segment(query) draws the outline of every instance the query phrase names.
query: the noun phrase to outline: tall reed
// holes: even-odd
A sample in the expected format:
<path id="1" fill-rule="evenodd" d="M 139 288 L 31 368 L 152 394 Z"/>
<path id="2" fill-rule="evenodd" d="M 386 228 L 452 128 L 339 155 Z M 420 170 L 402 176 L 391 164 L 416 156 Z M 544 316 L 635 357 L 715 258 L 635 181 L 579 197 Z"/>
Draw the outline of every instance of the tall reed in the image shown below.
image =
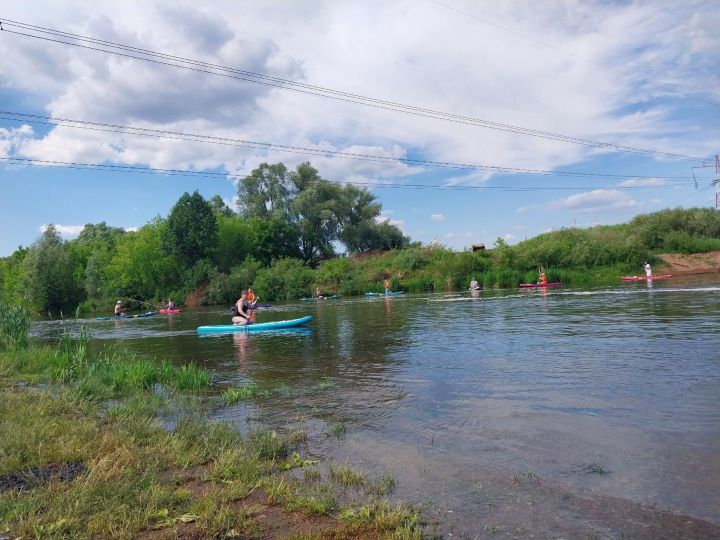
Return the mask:
<path id="1" fill-rule="evenodd" d="M 27 308 L 23 306 L 8 305 L 0 303 L 0 351 L 7 350 L 17 350 L 27 348 L 28 344 L 28 334 L 30 323 L 30 316 Z"/>

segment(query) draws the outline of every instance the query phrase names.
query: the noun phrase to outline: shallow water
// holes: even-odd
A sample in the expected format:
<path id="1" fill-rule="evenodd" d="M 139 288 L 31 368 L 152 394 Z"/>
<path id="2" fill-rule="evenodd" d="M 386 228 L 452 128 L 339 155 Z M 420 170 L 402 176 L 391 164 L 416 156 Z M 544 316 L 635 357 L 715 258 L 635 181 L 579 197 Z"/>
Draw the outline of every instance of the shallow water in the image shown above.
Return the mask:
<path id="1" fill-rule="evenodd" d="M 595 530 L 627 510 L 627 504 L 697 517 L 720 526 L 720 283 L 701 277 L 580 290 L 483 291 L 471 298 L 470 293 L 408 295 L 389 298 L 351 298 L 282 304 L 259 312 L 258 321 L 288 319 L 311 313 L 315 319 L 307 330 L 199 337 L 194 330 L 198 325 L 228 323 L 229 309 L 205 308 L 176 315 L 121 321 L 86 321 L 95 347 L 115 341 L 141 354 L 167 358 L 176 363 L 196 362 L 210 370 L 218 387 L 252 382 L 281 389 L 257 405 L 235 405 L 216 412 L 217 417 L 234 420 L 244 429 L 256 422 L 279 428 L 301 422 L 310 435 L 310 449 L 330 460 L 353 463 L 374 474 L 391 473 L 398 483 L 396 496 L 412 502 L 431 502 L 439 533 L 486 531 L 497 522 L 498 531 L 537 530 L 550 534 Z M 53 340 L 67 325 L 48 321 L 33 325 L 34 337 Z M 567 510 L 584 506 L 575 499 L 600 502 L 606 513 L 594 518 L 589 511 Z M 339 437 L 329 436 L 333 422 L 343 422 L 347 433 Z"/>

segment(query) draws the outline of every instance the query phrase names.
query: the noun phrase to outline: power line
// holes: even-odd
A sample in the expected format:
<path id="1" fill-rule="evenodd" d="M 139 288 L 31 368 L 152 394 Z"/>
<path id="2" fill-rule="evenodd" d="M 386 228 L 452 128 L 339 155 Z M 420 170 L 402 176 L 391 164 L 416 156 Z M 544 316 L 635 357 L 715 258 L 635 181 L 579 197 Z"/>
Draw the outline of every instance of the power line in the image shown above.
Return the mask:
<path id="1" fill-rule="evenodd" d="M 486 120 L 369 97 L 324 87 L 307 84 L 253 72 L 167 54 L 72 33 L 29 24 L 0 17 L 0 22 L 9 27 L 19 28 L 25 32 L 3 28 L 5 32 L 28 37 L 145 61 L 243 81 L 355 104 L 422 117 L 430 118 L 552 140 L 622 152 L 634 153 L 666 158 L 693 161 L 703 161 L 701 157 L 633 147 L 544 131 L 530 128 Z"/>
<path id="2" fill-rule="evenodd" d="M 454 12 L 522 38 L 556 51 L 589 63 L 598 67 L 623 76 L 630 77 L 631 73 L 619 70 L 554 45 L 521 33 L 512 29 L 443 3 L 437 0 L 427 0 L 430 2 Z M 663 83 L 646 79 L 638 79 L 638 82 L 647 83 L 670 90 L 670 93 L 702 102 L 716 107 L 720 106 L 718 103 L 710 101 L 691 95 L 678 93 L 673 87 Z"/>
<path id="3" fill-rule="evenodd" d="M 329 156 L 355 160 L 394 164 L 401 163 L 410 165 L 467 170 L 476 170 L 508 174 L 527 174 L 551 176 L 562 176 L 594 178 L 629 178 L 690 179 L 690 176 L 669 176 L 597 173 L 574 171 L 556 171 L 522 168 L 425 160 L 402 157 L 391 157 L 304 147 L 216 136 L 106 123 L 96 122 L 11 111 L 0 111 L 0 120 L 20 121 L 32 124 L 49 125 L 128 135 L 134 135 L 164 139 L 179 140 L 246 148 L 267 150 L 322 157 Z"/>
<path id="4" fill-rule="evenodd" d="M 0 161 L 13 165 L 21 165 L 41 167 L 59 167 L 80 170 L 87 170 L 107 172 L 148 174 L 159 175 L 241 180 L 245 176 L 229 173 L 172 169 L 155 168 L 127 165 L 105 164 L 94 164 L 88 163 L 13 157 L 2 157 Z M 354 181 L 343 181 L 335 182 L 323 179 L 320 181 L 371 188 L 410 189 L 422 190 L 424 189 L 454 191 L 475 191 L 479 190 L 520 192 L 527 191 L 586 190 L 608 189 L 608 186 L 509 186 L 446 185 L 409 183 L 381 183 Z M 651 188 L 668 188 L 688 185 L 684 183 L 668 183 L 660 186 L 609 186 L 613 189 L 625 191 L 632 191 Z"/>

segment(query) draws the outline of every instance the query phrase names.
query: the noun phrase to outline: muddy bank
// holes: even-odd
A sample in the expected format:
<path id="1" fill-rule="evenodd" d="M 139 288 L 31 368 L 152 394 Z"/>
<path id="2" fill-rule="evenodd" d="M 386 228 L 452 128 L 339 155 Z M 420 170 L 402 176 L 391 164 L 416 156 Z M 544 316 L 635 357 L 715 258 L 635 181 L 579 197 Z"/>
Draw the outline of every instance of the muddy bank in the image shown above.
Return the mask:
<path id="1" fill-rule="evenodd" d="M 667 270 L 674 275 L 689 275 L 715 273 L 720 272 L 720 251 L 712 251 L 714 252 L 701 253 L 688 255 L 680 254 L 661 254 L 657 256 L 665 263 Z"/>

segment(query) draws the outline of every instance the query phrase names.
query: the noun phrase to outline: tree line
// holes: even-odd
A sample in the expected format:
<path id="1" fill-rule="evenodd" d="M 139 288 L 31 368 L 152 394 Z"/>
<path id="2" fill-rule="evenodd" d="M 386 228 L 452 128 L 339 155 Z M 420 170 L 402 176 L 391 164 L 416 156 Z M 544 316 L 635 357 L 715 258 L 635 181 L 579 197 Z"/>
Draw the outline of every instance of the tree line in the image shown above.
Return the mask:
<path id="1" fill-rule="evenodd" d="M 290 170 L 283 164 L 262 164 L 238 183 L 238 212 L 232 209 L 217 195 L 206 201 L 198 192 L 183 194 L 165 218 L 157 217 L 133 233 L 104 223 L 87 224 L 75 240 L 62 241 L 55 227 L 49 226 L 31 247 L 19 249 L 9 257 L 0 260 L 0 300 L 25 304 L 40 313 L 73 310 L 81 303 L 102 305 L 114 297 L 144 301 L 172 297 L 180 299 L 200 286 L 210 284 L 216 301 L 225 301 L 239 292 L 233 289 L 237 279 L 227 280 L 231 274 L 246 280 L 243 287 L 249 286 L 259 270 L 280 264 L 289 268 L 314 269 L 323 261 L 336 257 L 340 245 L 349 254 L 401 248 L 409 244 L 409 239 L 396 227 L 380 219 L 382 206 L 368 190 L 323 179 L 308 161 Z"/>
<path id="2" fill-rule="evenodd" d="M 720 212 L 707 208 L 673 209 L 637 216 L 627 224 L 560 229 L 511 245 L 498 238 L 493 248 L 475 253 L 453 251 L 442 246 L 413 243 L 396 227 L 380 219 L 381 205 L 369 191 L 324 180 L 308 162 L 290 171 L 282 163 L 261 165 L 238 183 L 237 212 L 216 195 L 207 201 L 197 192 L 183 194 L 165 218 L 159 216 L 132 233 L 103 223 L 87 224 L 75 240 L 63 241 L 54 227 L 48 227 L 34 244 L 0 260 L 0 304 L 23 304 L 37 313 L 70 313 L 80 304 L 85 311 L 94 304 L 108 310 L 117 297 L 139 307 L 171 297 L 180 304 L 191 291 L 202 304 L 232 303 L 242 289 L 252 286 L 265 300 L 289 300 L 311 295 L 318 285 L 324 293 L 346 295 L 381 289 L 384 278 L 391 279 L 393 288 L 409 291 L 460 290 L 474 278 L 487 287 L 515 287 L 519 282 L 536 281 L 539 269 L 545 270 L 550 280 L 579 285 L 602 281 L 615 282 L 621 273 L 636 273 L 644 259 L 660 263 L 655 254 L 666 252 L 693 253 L 720 250 Z M 372 251 L 373 256 L 353 257 Z M 337 256 L 342 247 L 348 256 Z"/>

